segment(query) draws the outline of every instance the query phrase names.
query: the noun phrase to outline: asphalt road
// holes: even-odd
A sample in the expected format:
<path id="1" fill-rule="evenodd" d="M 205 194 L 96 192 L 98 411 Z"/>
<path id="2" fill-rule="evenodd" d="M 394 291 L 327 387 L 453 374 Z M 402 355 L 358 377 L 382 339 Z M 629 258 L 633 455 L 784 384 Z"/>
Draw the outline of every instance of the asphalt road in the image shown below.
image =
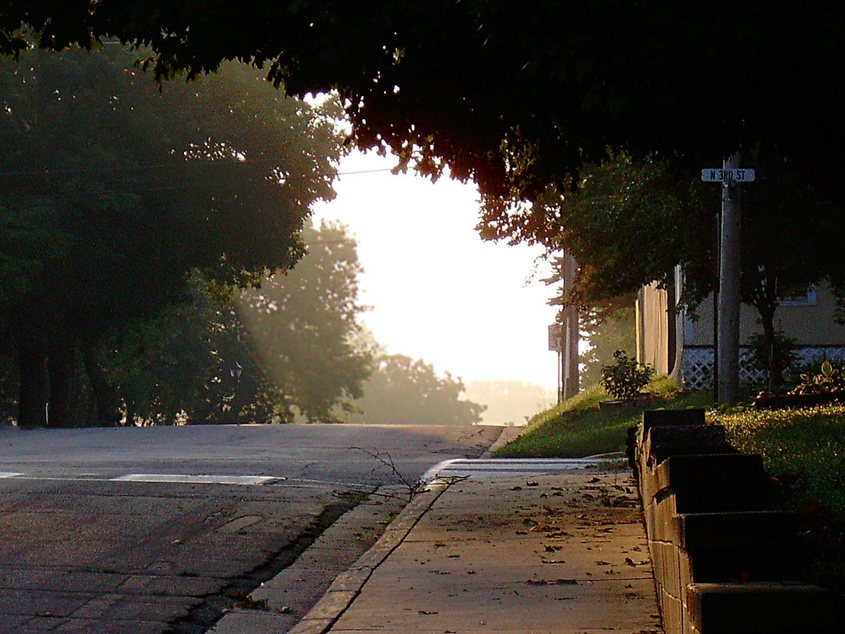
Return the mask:
<path id="1" fill-rule="evenodd" d="M 483 427 L 299 426 L 244 425 L 118 429 L 28 430 L 0 427 L 0 632 L 203 632 L 228 608 L 241 605 L 249 592 L 296 560 L 297 556 L 342 514 L 378 490 L 400 491 L 440 460 L 477 456 L 496 439 L 500 429 Z M 357 532 L 363 548 L 377 538 L 380 528 L 371 520 Z M 309 572 L 299 579 L 305 588 L 313 581 Z M 315 561 L 314 580 L 326 575 Z"/>

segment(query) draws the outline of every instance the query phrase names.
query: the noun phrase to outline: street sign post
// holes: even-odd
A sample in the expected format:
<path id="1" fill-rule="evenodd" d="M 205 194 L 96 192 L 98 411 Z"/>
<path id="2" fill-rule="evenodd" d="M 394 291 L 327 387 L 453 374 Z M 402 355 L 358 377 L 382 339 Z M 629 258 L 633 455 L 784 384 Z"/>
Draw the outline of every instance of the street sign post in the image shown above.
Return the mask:
<path id="1" fill-rule="evenodd" d="M 740 183 L 753 182 L 756 178 L 755 170 L 750 168 L 706 168 L 701 170 L 701 180 L 705 182 L 719 182 L 726 183 L 733 182 Z"/>
<path id="2" fill-rule="evenodd" d="M 556 323 L 548 326 L 548 347 L 549 351 L 554 351 L 560 353 L 562 350 L 562 344 L 563 328 L 562 324 Z"/>
<path id="3" fill-rule="evenodd" d="M 723 168 L 706 168 L 701 170 L 701 180 L 705 182 L 716 182 L 722 184 L 722 200 L 721 211 L 717 220 L 720 224 L 717 247 L 719 270 L 717 285 L 714 291 L 714 324 L 714 390 L 717 404 L 735 403 L 738 397 L 740 293 L 740 243 L 741 221 L 740 196 L 741 184 L 752 182 L 756 179 L 755 169 L 739 167 L 739 152 L 723 160 Z"/>

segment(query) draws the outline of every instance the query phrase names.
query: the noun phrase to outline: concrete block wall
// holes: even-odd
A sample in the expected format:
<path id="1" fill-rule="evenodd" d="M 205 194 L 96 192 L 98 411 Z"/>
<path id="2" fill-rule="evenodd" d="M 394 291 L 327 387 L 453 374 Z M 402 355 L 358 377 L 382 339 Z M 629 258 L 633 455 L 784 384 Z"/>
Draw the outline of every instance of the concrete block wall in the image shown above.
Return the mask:
<path id="1" fill-rule="evenodd" d="M 759 456 L 740 454 L 726 442 L 724 427 L 705 424 L 704 410 L 662 410 L 644 413 L 639 433 L 629 433 L 629 459 L 638 479 L 650 551 L 654 566 L 656 587 L 667 634 L 831 634 L 845 632 L 839 597 L 823 589 L 799 581 L 800 554 L 796 541 L 795 516 L 775 509 L 776 492 Z"/>

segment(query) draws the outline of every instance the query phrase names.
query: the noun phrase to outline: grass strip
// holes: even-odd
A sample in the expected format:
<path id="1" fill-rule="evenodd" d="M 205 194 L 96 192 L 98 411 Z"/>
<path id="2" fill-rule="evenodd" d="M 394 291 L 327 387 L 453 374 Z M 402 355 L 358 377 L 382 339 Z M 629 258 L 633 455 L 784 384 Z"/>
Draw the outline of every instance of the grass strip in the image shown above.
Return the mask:
<path id="1" fill-rule="evenodd" d="M 822 506 L 838 514 L 845 514 L 845 405 L 830 405 L 810 408 L 759 411 L 745 407 L 738 407 L 716 414 L 714 418 L 725 427 L 730 443 L 745 453 L 758 453 L 762 455 L 768 472 L 777 475 L 787 474 L 802 479 L 804 503 Z"/>
<path id="2" fill-rule="evenodd" d="M 808 577 L 818 583 L 845 592 L 845 438 L 845 405 L 833 405 L 810 408 L 760 411 L 748 406 L 714 409 L 710 392 L 685 393 L 677 388 L 665 377 L 653 380 L 648 389 L 652 399 L 618 409 L 599 408 L 599 402 L 608 397 L 600 386 L 593 387 L 556 407 L 536 415 L 529 423 L 523 435 L 498 450 L 496 457 L 579 457 L 625 450 L 626 428 L 640 424 L 642 412 L 648 409 L 703 407 L 708 409 L 707 421 L 724 425 L 730 443 L 742 452 L 762 454 L 766 470 L 788 485 L 792 497 L 784 503 L 800 511 L 807 550 Z"/>
<path id="3" fill-rule="evenodd" d="M 537 414 L 529 422 L 525 432 L 521 436 L 495 452 L 495 457 L 582 457 L 625 450 L 626 432 L 628 427 L 639 424 L 643 411 L 648 409 L 702 407 L 713 404 L 709 392 L 685 393 L 676 387 L 668 377 L 661 377 L 652 381 L 645 391 L 649 398 L 626 405 L 622 404 L 614 408 L 599 408 L 599 402 L 608 398 L 604 390 L 597 385 L 553 408 Z"/>

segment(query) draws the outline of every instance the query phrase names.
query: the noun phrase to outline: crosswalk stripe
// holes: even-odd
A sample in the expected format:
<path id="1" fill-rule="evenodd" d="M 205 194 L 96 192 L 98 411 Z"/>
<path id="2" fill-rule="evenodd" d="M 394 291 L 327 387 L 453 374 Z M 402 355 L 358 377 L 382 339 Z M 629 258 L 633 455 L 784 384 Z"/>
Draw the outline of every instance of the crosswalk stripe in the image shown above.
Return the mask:
<path id="1" fill-rule="evenodd" d="M 277 477 L 269 476 L 239 475 L 205 475 L 167 474 L 129 474 L 115 478 L 110 481 L 150 482 L 155 483 L 213 484 L 244 485 L 251 486 L 264 484 L 278 479 Z"/>

